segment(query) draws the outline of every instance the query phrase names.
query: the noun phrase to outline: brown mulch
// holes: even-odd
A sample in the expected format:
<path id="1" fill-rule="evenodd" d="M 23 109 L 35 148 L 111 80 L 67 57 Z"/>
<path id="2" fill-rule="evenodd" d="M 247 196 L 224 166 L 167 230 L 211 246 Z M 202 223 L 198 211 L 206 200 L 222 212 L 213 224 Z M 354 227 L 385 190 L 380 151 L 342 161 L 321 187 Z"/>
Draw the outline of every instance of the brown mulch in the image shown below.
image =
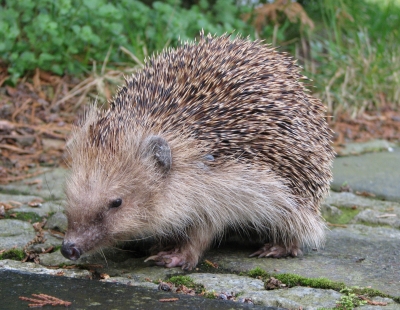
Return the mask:
<path id="1" fill-rule="evenodd" d="M 30 174 L 30 169 L 39 166 L 54 166 L 62 163 L 66 135 L 71 129 L 71 125 L 75 120 L 75 113 L 71 108 L 73 99 L 59 103 L 60 99 L 66 96 L 75 83 L 67 77 L 61 78 L 38 70 L 31 80 L 22 80 L 16 87 L 4 86 L 0 88 L 0 184 L 21 179 Z"/>
<path id="2" fill-rule="evenodd" d="M 396 111 L 388 105 L 384 106 L 380 111 L 368 112 L 364 113 L 353 119 L 347 114 L 343 113 L 335 117 L 334 121 L 330 124 L 335 133 L 334 140 L 334 145 L 339 145 L 348 142 L 363 142 L 375 139 L 383 139 L 395 142 L 400 140 L 400 111 Z"/>
<path id="3" fill-rule="evenodd" d="M 32 168 L 41 167 L 54 167 L 65 164 L 65 141 L 73 125 L 83 112 L 84 104 L 91 101 L 88 97 L 90 91 L 95 93 L 99 85 L 104 86 L 104 77 L 90 77 L 82 81 L 69 76 L 59 77 L 37 69 L 32 78 L 24 78 L 14 87 L 3 85 L 4 79 L 0 81 L 0 184 L 19 180 L 42 173 L 40 169 L 31 174 Z M 106 84 L 104 88 L 107 98 L 111 92 Z M 0 67 L 0 78 L 2 73 L 5 69 Z M 117 78 L 114 73 L 113 78 Z"/>
<path id="4" fill-rule="evenodd" d="M 32 176 L 32 168 L 47 166 L 54 167 L 64 165 L 65 157 L 65 142 L 73 124 L 82 113 L 86 103 L 90 101 L 88 95 L 97 91 L 92 89 L 100 84 L 104 87 L 104 80 L 96 76 L 81 80 L 68 76 L 60 77 L 38 70 L 29 78 L 24 78 L 14 87 L 3 85 L 5 81 L 4 68 L 0 68 L 0 184 L 23 179 Z M 361 142 L 379 138 L 395 141 L 400 141 L 400 111 L 395 111 L 388 105 L 377 112 L 367 112 L 354 119 L 343 113 L 330 120 L 330 126 L 335 131 L 334 144 L 338 146 L 349 141 Z M 103 89 L 108 100 L 114 90 L 106 85 Z M 116 80 L 120 77 L 117 72 L 112 72 L 108 76 Z M 41 173 L 36 168 L 35 174 Z"/>

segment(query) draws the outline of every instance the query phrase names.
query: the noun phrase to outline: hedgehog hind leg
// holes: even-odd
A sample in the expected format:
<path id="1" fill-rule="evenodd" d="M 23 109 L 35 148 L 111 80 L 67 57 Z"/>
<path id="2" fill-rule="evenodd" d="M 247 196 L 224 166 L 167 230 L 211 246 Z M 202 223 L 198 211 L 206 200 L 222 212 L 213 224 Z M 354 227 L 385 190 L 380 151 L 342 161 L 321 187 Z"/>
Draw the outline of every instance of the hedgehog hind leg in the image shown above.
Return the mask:
<path id="1" fill-rule="evenodd" d="M 293 257 L 302 256 L 302 252 L 298 244 L 299 243 L 295 243 L 290 246 L 286 246 L 283 244 L 269 243 L 265 243 L 259 250 L 249 255 L 249 257 L 253 257 L 257 256 L 259 258 L 267 257 L 274 258 L 281 258 L 290 256 Z"/>

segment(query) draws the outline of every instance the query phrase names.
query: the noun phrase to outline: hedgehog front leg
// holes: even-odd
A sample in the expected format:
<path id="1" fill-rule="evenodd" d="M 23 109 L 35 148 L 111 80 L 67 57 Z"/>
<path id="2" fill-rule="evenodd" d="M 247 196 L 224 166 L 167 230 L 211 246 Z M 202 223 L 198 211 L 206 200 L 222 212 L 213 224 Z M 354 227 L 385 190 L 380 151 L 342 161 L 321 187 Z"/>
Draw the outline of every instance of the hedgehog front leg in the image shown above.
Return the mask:
<path id="1" fill-rule="evenodd" d="M 197 264 L 201 256 L 206 249 L 211 245 L 214 235 L 210 231 L 212 230 L 202 229 L 197 230 L 193 228 L 188 234 L 187 241 L 183 243 L 173 247 L 173 249 L 168 251 L 161 251 L 156 254 L 149 257 L 144 261 L 146 262 L 152 260 L 155 264 L 160 266 L 164 266 L 168 268 L 176 267 L 180 267 L 184 270 L 192 270 Z"/>
<path id="2" fill-rule="evenodd" d="M 298 244 L 298 242 L 296 242 L 290 246 L 286 246 L 283 244 L 265 243 L 263 247 L 262 247 L 257 251 L 248 256 L 252 257 L 256 256 L 259 258 L 267 257 L 276 258 L 281 258 L 289 256 L 294 257 L 301 256 L 302 252 Z"/>

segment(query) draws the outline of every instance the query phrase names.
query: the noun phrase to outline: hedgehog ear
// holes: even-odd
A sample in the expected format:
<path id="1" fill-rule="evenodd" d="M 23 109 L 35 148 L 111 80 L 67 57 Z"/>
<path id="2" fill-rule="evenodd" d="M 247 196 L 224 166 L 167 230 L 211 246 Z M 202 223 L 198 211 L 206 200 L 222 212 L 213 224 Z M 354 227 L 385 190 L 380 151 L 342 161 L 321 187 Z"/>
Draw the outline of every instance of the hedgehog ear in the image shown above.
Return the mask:
<path id="1" fill-rule="evenodd" d="M 171 169 L 172 163 L 172 156 L 170 147 L 167 141 L 163 138 L 159 136 L 151 136 L 145 139 L 143 147 L 144 155 L 153 157 L 159 167 L 163 173 L 167 173 Z"/>

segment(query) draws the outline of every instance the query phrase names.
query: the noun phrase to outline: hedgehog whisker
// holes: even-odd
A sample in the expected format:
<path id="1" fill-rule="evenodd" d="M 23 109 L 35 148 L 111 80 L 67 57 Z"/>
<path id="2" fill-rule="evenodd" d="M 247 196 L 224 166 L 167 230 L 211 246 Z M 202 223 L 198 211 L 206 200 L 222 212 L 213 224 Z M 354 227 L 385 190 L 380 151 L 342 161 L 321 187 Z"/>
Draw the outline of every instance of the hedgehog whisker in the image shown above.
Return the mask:
<path id="1" fill-rule="evenodd" d="M 108 269 L 108 263 L 105 255 L 103 251 L 102 247 L 99 247 L 98 251 L 104 259 L 105 261 L 106 266 Z"/>

